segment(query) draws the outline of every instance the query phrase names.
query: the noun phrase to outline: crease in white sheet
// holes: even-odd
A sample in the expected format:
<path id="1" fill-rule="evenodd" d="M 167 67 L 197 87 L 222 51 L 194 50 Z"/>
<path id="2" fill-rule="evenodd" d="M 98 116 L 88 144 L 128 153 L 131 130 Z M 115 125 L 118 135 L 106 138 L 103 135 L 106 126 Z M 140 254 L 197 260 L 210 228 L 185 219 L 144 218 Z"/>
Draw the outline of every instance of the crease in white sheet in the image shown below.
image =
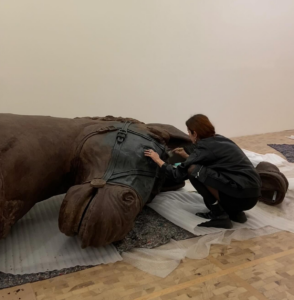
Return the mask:
<path id="1" fill-rule="evenodd" d="M 150 274 L 163 278 L 170 274 L 179 264 L 181 260 L 185 258 L 187 250 L 177 242 L 171 239 L 171 242 L 155 249 L 139 249 L 141 248 L 134 249 L 128 252 L 122 253 L 123 261 L 132 265 L 143 271 L 147 272 Z"/>
<path id="2" fill-rule="evenodd" d="M 255 153 L 251 151 L 244 149 L 242 149 L 245 154 L 249 159 L 254 166 L 255 168 L 259 163 L 264 161 L 269 162 L 279 167 L 287 166 L 289 164 L 285 159 L 281 157 L 276 154 L 272 153 L 262 154 Z"/>

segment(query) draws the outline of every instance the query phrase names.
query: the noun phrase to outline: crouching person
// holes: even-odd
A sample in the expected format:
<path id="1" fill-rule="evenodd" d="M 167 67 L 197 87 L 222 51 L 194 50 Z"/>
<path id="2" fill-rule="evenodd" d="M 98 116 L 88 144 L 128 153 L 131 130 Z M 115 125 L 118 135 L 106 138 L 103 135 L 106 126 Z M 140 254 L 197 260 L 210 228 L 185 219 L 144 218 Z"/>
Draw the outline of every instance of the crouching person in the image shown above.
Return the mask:
<path id="1" fill-rule="evenodd" d="M 158 154 L 152 150 L 145 151 L 145 155 L 153 159 L 162 169 L 168 178 L 178 181 L 189 179 L 199 194 L 201 194 L 205 204 L 208 209 L 208 213 L 197 213 L 198 216 L 209 220 L 197 226 L 232 229 L 232 221 L 242 223 L 247 221 L 244 211 L 252 209 L 256 204 L 261 194 L 261 180 L 256 170 L 250 161 L 241 149 L 231 140 L 223 136 L 216 134 L 214 127 L 206 116 L 202 115 L 195 115 L 186 122 L 187 130 L 191 140 L 194 145 L 188 154 L 183 148 L 173 150 L 187 160 L 176 168 L 167 164 L 159 158 Z"/>

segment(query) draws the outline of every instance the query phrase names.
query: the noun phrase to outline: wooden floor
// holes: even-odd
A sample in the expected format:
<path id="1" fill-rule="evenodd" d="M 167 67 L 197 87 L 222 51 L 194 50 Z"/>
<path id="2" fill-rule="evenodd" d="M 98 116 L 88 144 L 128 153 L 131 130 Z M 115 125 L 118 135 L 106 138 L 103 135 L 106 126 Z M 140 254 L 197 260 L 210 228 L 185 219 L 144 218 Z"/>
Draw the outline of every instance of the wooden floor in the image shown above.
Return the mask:
<path id="1" fill-rule="evenodd" d="M 212 245 L 210 256 L 202 260 L 185 259 L 176 270 L 165 279 L 161 279 L 143 272 L 123 262 L 97 267 L 47 280 L 21 286 L 0 291 L 0 300 L 8 300 L 12 299 L 23 300 L 52 300 L 103 299 L 107 300 L 116 299 L 160 299 L 164 300 L 175 299 L 180 300 L 199 299 L 224 300 L 222 299 L 239 300 L 247 299 L 251 300 L 276 299 L 280 300 L 289 299 L 294 299 L 294 234 L 286 232 L 281 232 L 241 242 L 233 242 L 230 246 Z M 294 144 L 294 140 L 285 137 L 294 134 L 294 130 L 283 132 L 263 135 L 238 138 L 234 139 L 242 148 L 261 153 L 279 153 L 267 146 L 267 143 L 280 143 Z"/>

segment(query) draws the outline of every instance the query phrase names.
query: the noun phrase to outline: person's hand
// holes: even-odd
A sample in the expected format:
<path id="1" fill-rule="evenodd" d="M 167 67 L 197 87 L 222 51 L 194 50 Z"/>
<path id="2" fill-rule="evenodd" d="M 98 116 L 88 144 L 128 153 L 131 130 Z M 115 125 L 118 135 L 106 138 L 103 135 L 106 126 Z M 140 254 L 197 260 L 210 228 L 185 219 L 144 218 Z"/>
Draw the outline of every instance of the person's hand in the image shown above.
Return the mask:
<path id="1" fill-rule="evenodd" d="M 151 149 L 150 150 L 146 150 L 144 151 L 144 155 L 151 158 L 154 162 L 158 162 L 160 158 L 158 153 L 157 153 Z"/>
<path id="2" fill-rule="evenodd" d="M 177 148 L 172 151 L 172 152 L 179 155 L 184 158 L 186 159 L 190 156 L 185 152 L 184 148 Z"/>

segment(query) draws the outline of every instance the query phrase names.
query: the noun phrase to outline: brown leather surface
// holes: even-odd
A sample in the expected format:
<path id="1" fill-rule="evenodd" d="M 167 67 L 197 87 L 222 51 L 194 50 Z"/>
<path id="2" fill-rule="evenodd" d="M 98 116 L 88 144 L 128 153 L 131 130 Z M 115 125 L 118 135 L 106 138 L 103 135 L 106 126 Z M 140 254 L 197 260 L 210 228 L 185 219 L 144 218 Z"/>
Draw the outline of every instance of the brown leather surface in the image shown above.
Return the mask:
<path id="1" fill-rule="evenodd" d="M 32 208 L 35 203 L 61 193 L 67 193 L 60 210 L 59 221 L 60 230 L 67 235 L 77 235 L 81 238 L 83 247 L 105 245 L 123 238 L 132 227 L 135 218 L 142 208 L 142 203 L 136 192 L 129 187 L 111 184 L 107 184 L 101 188 L 91 186 L 90 182 L 94 179 L 101 179 L 107 168 L 111 157 L 111 149 L 105 141 L 106 134 L 114 131 L 126 121 L 133 121 L 139 130 L 172 147 L 188 143 L 189 139 L 187 135 L 170 125 L 146 125 L 134 119 L 117 118 L 109 116 L 104 118 L 92 117 L 70 119 L 39 116 L 27 116 L 8 114 L 0 114 L 0 239 L 6 237 L 12 226 Z"/>
<path id="2" fill-rule="evenodd" d="M 273 206 L 282 203 L 285 197 L 286 193 L 288 189 L 289 183 L 287 179 L 283 173 L 281 173 L 278 167 L 268 162 L 261 162 L 257 165 L 256 169 L 258 172 L 262 181 L 261 196 L 259 200 L 269 205 Z M 276 197 L 274 199 L 274 193 L 276 193 Z"/>

